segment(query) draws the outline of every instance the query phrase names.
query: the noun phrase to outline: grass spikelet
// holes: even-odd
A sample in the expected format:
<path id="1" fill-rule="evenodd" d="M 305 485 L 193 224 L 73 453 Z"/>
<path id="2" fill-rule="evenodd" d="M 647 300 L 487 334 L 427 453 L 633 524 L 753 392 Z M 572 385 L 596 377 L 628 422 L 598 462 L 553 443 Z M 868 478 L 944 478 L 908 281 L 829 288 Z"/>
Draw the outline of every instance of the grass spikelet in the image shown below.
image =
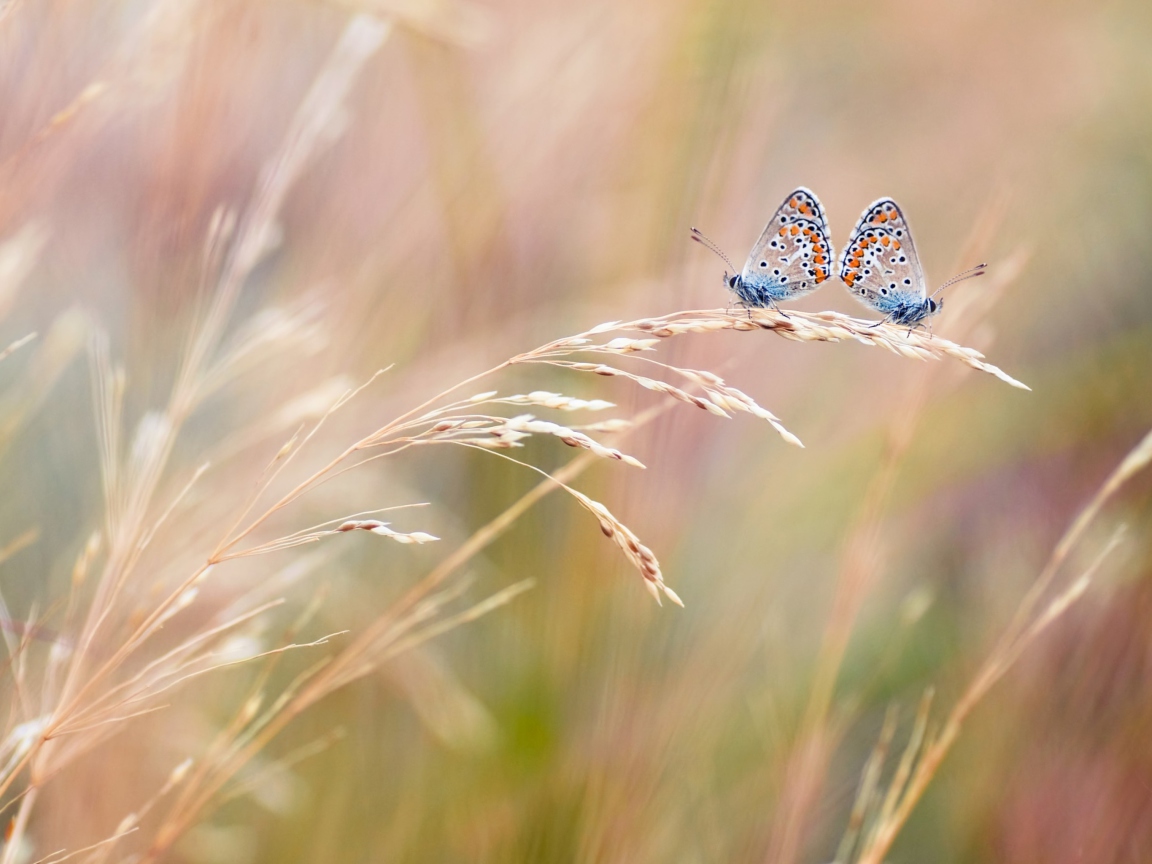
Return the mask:
<path id="1" fill-rule="evenodd" d="M 654 319 L 642 319 L 620 325 L 614 329 L 650 333 L 660 338 L 668 338 L 688 333 L 701 333 L 731 330 L 746 332 L 761 329 L 794 341 L 821 342 L 836 342 L 854 340 L 866 345 L 876 345 L 899 355 L 915 359 L 954 359 L 972 368 L 992 375 L 1014 387 L 1026 390 L 1031 388 L 984 360 L 984 355 L 974 349 L 962 346 L 921 329 L 913 329 L 884 322 L 865 321 L 836 312 L 811 313 L 790 311 L 786 314 L 770 309 L 751 309 L 734 313 L 718 310 L 680 312 Z"/>
<path id="2" fill-rule="evenodd" d="M 575 490 L 569 489 L 570 494 L 596 517 L 603 533 L 617 544 L 627 558 L 636 568 L 644 579 L 646 587 L 659 604 L 661 593 L 678 606 L 683 607 L 683 603 L 676 593 L 665 584 L 659 563 L 651 550 L 640 542 L 637 536 L 602 504 Z"/>
<path id="3" fill-rule="evenodd" d="M 380 522 L 376 520 L 363 520 L 359 521 L 349 521 L 342 524 L 337 528 L 335 532 L 345 532 L 357 530 L 364 530 L 379 536 L 383 536 L 403 544 L 422 544 L 439 540 L 440 538 L 424 532 L 416 532 L 406 533 L 398 532 L 388 527 L 388 523 Z"/>
<path id="4" fill-rule="evenodd" d="M 544 434 L 556 437 L 569 446 L 585 449 L 600 457 L 618 460 L 634 467 L 644 468 L 645 466 L 638 460 L 614 448 L 606 447 L 583 433 L 565 426 L 535 419 L 532 415 L 521 415 L 510 419 L 507 423 L 507 428 L 520 432 L 532 434 Z"/>

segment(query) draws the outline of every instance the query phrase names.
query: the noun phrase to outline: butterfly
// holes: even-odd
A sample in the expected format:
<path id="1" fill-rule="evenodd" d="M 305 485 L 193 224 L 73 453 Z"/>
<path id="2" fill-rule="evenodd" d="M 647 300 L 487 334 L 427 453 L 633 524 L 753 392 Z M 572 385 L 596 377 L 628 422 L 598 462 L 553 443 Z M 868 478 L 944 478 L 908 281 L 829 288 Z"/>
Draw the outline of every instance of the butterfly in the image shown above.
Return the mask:
<path id="1" fill-rule="evenodd" d="M 942 309 L 943 301 L 935 299 L 939 292 L 958 281 L 983 275 L 987 264 L 981 264 L 957 275 L 940 286 L 931 296 L 927 295 L 923 272 L 906 219 L 896 202 L 889 198 L 881 198 L 866 209 L 851 234 L 841 260 L 839 275 L 850 291 L 861 302 L 885 316 L 883 321 L 915 327 Z"/>
<path id="2" fill-rule="evenodd" d="M 723 276 L 725 283 L 746 307 L 776 307 L 779 302 L 795 299 L 814 290 L 829 277 L 834 256 L 823 208 L 815 194 L 807 188 L 799 187 L 784 200 L 755 243 L 741 272 Z M 735 268 L 723 252 L 697 229 L 692 228 L 692 238 L 714 252 L 735 272 Z"/>

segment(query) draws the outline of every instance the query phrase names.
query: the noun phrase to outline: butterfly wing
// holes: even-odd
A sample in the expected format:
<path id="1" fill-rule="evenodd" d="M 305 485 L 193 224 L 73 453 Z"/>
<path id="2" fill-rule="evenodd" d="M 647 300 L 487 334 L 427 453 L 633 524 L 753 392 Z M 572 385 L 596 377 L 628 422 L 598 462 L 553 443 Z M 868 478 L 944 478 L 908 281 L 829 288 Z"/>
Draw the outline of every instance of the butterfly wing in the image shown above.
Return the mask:
<path id="1" fill-rule="evenodd" d="M 834 256 L 823 208 L 814 192 L 800 186 L 784 200 L 754 245 L 741 273 L 741 281 L 760 302 L 756 305 L 766 305 L 808 294 L 828 278 Z"/>
<path id="2" fill-rule="evenodd" d="M 908 225 L 898 205 L 889 197 L 875 202 L 866 209 L 855 227 L 843 252 L 840 264 L 840 276 L 854 296 L 866 305 L 889 316 L 898 310 L 924 307 L 926 294 L 924 276 Z"/>

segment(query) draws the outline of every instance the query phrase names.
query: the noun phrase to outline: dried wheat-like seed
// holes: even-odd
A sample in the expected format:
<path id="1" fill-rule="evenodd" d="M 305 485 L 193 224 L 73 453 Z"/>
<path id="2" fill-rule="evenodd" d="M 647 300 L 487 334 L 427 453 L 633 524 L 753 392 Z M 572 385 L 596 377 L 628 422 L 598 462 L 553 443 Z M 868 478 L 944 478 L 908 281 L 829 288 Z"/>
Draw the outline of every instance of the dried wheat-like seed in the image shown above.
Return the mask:
<path id="1" fill-rule="evenodd" d="M 4 360 L 24 346 L 37 338 L 38 334 L 33 332 L 22 337 L 18 338 L 0 351 L 0 361 Z"/>
<path id="2" fill-rule="evenodd" d="M 619 337 L 601 345 L 590 345 L 584 350 L 626 354 L 653 350 L 659 339 L 631 339 L 627 337 Z"/>
<path id="3" fill-rule="evenodd" d="M 682 389 L 668 383 L 643 376 L 615 367 L 594 363 L 567 361 L 547 361 L 551 364 L 579 371 L 585 371 L 608 377 L 623 377 L 634 382 L 643 388 L 668 395 L 680 401 L 693 405 L 716 415 L 726 417 L 730 416 L 721 407 L 712 402 L 693 395 Z"/>
<path id="4" fill-rule="evenodd" d="M 634 458 L 615 449 L 602 445 L 583 433 L 567 427 L 547 421 L 538 420 L 531 415 L 521 415 L 508 420 L 506 425 L 511 431 L 532 434 L 544 434 L 556 437 L 569 446 L 585 449 L 598 456 L 614 459 L 636 467 L 645 468 L 643 464 Z"/>
<path id="5" fill-rule="evenodd" d="M 615 418 L 588 424 L 572 427 L 585 432 L 591 432 L 603 434 L 609 434 L 621 432 L 631 429 L 635 425 L 633 421 L 622 418 Z"/>
<path id="6" fill-rule="evenodd" d="M 582 410 L 597 411 L 615 407 L 614 403 L 599 399 L 585 400 L 547 391 L 534 391 L 527 394 L 519 394 L 494 400 L 498 402 L 512 404 L 527 404 L 568 411 Z"/>
<path id="7" fill-rule="evenodd" d="M 616 449 L 601 444 L 581 430 L 548 421 L 540 420 L 530 413 L 509 418 L 492 417 L 481 419 L 447 418 L 439 421 L 423 433 L 408 440 L 420 444 L 443 442 L 472 445 L 488 449 L 507 449 L 523 446 L 522 441 L 534 434 L 553 436 L 569 446 L 585 449 L 598 456 L 624 462 L 635 467 L 644 467 L 640 461 Z M 621 427 L 619 423 L 610 422 L 603 428 L 617 432 Z M 401 443 L 399 439 L 393 439 L 390 443 Z"/>
<path id="8" fill-rule="evenodd" d="M 721 417 L 730 417 L 729 411 L 748 413 L 769 423 L 785 441 L 799 447 L 804 446 L 798 437 L 785 428 L 776 416 L 762 407 L 746 394 L 724 382 L 719 376 L 704 370 L 683 369 L 670 366 L 664 367 L 685 377 L 703 389 L 707 398 L 701 398 L 671 384 L 608 365 L 588 362 L 557 360 L 546 360 L 549 364 L 580 371 L 585 371 L 608 377 L 618 376 L 626 378 L 646 389 L 661 393 Z"/>
<path id="9" fill-rule="evenodd" d="M 571 488 L 567 490 L 587 509 L 596 517 L 604 534 L 615 542 L 629 560 L 637 569 L 645 580 L 645 586 L 659 604 L 662 593 L 677 605 L 683 607 L 683 603 L 676 593 L 664 583 L 659 563 L 651 549 L 642 544 L 634 533 L 602 504 Z"/>
<path id="10" fill-rule="evenodd" d="M 456 443 L 461 443 L 492 450 L 514 448 L 523 446 L 520 440 L 530 437 L 528 433 L 524 433 L 502 428 L 493 431 L 491 437 L 483 438 L 462 438 L 448 439 Z"/>
<path id="11" fill-rule="evenodd" d="M 389 523 L 381 522 L 377 520 L 351 520 L 340 525 L 335 531 L 344 532 L 359 530 L 364 530 L 393 540 L 405 544 L 422 544 L 439 540 L 436 536 L 423 532 L 414 532 L 408 533 L 398 532 L 388 527 Z"/>
<path id="12" fill-rule="evenodd" d="M 765 409 L 743 391 L 729 385 L 719 376 L 706 370 L 687 369 L 668 366 L 665 367 L 683 376 L 704 390 L 710 401 L 717 406 L 727 411 L 748 413 L 769 423 L 785 441 L 799 447 L 805 447 L 800 440 L 783 426 L 775 415 Z"/>

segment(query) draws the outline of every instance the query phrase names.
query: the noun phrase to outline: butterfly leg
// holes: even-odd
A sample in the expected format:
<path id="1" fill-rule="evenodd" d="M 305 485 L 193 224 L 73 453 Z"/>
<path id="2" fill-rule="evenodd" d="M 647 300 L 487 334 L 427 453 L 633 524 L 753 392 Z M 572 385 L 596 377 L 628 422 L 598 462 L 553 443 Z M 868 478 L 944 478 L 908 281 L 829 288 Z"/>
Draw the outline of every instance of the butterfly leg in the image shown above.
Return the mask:
<path id="1" fill-rule="evenodd" d="M 781 309 L 775 301 L 770 301 L 771 309 L 785 319 L 790 320 L 789 316 Z"/>

